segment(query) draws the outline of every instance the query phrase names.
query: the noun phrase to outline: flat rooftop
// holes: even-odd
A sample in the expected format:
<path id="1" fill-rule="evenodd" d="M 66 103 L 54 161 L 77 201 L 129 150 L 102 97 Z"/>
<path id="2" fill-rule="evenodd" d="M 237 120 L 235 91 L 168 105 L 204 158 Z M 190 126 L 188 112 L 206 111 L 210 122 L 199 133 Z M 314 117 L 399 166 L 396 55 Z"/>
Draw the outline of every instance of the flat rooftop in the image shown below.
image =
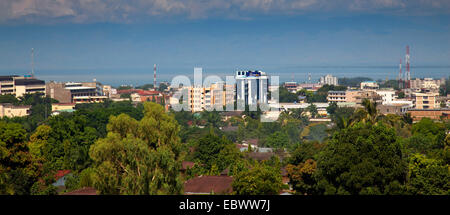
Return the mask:
<path id="1" fill-rule="evenodd" d="M 65 89 L 72 90 L 85 90 L 92 89 L 96 90 L 96 87 L 87 87 L 81 86 L 78 86 L 74 87 L 65 87 Z"/>

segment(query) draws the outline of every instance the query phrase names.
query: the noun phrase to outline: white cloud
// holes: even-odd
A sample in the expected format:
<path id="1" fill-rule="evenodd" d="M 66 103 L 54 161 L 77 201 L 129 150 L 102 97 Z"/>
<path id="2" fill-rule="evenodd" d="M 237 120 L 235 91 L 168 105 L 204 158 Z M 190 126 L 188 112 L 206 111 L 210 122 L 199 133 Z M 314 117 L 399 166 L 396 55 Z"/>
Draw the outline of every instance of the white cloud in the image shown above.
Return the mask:
<path id="1" fill-rule="evenodd" d="M 381 13 L 397 11 L 409 15 L 429 13 L 450 13 L 450 0 L 445 0 L 0 0 L 0 23 L 21 22 L 45 23 L 49 21 L 85 23 L 94 22 L 136 22 L 150 20 L 156 17 L 173 17 L 178 16 L 193 19 L 213 17 L 232 18 L 240 17 L 249 18 L 256 15 L 276 15 L 329 12 L 351 13 L 370 12 Z"/>

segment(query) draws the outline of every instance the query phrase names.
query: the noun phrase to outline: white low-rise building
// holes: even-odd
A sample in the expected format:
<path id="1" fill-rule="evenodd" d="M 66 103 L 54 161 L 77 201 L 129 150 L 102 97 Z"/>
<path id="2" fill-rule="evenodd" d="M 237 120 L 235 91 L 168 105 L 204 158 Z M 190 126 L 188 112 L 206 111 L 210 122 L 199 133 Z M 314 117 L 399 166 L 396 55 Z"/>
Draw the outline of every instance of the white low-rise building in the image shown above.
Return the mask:
<path id="1" fill-rule="evenodd" d="M 381 96 L 382 102 L 383 105 L 387 104 L 391 104 L 395 99 L 396 98 L 395 94 L 395 90 L 391 89 L 380 89 L 375 92 L 380 96 Z"/>

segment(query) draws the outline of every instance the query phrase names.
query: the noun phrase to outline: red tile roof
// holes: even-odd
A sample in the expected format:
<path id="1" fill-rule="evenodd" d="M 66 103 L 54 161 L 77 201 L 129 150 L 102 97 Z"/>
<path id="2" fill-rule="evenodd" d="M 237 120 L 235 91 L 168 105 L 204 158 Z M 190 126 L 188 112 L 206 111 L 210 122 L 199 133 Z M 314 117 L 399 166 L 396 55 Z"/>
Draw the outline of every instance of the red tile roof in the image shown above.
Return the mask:
<path id="1" fill-rule="evenodd" d="M 231 176 L 200 176 L 189 180 L 185 182 L 185 194 L 209 194 L 207 193 L 224 194 L 231 193 L 232 191 L 232 186 L 231 186 L 233 179 Z"/>
<path id="2" fill-rule="evenodd" d="M 69 192 L 62 194 L 63 195 L 98 195 L 96 189 L 91 187 L 83 187 L 83 188 Z"/>
<path id="3" fill-rule="evenodd" d="M 158 95 L 159 93 L 159 91 L 155 91 L 143 90 L 138 90 L 137 93 L 142 96 L 149 95 Z"/>
<path id="4" fill-rule="evenodd" d="M 66 175 L 70 173 L 72 171 L 68 170 L 58 170 L 56 174 L 55 175 L 55 180 L 57 180 Z"/>

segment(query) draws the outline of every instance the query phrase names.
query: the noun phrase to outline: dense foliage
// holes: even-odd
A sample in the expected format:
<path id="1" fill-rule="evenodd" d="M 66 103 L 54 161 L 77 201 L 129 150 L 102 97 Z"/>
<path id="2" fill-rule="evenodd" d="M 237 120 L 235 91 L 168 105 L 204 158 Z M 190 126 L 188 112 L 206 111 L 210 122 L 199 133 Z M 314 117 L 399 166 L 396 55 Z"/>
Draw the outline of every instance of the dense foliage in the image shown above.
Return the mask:
<path id="1" fill-rule="evenodd" d="M 181 194 L 183 190 L 183 181 L 201 175 L 227 175 L 233 177 L 232 187 L 235 194 L 278 194 L 289 188 L 280 180 L 284 169 L 294 193 L 303 195 L 344 194 L 379 194 L 448 195 L 450 188 L 450 138 L 448 121 L 435 121 L 425 118 L 413 124 L 410 115 L 380 115 L 374 103 L 364 100 L 359 109 L 339 107 L 332 102 L 328 109 L 332 123 L 312 123 L 307 119 L 315 114 L 314 105 L 307 109 L 296 109 L 282 112 L 276 122 L 260 122 L 262 110 L 250 111 L 248 107 L 241 113 L 230 114 L 216 111 L 198 113 L 184 112 L 166 112 L 162 106 L 152 103 L 134 105 L 130 102 L 108 102 L 97 104 L 79 104 L 74 113 L 62 113 L 53 116 L 49 113 L 53 100 L 35 95 L 27 95 L 16 100 L 7 96 L 0 97 L 0 101 L 31 105 L 33 112 L 28 117 L 4 118 L 0 120 L 0 194 L 31 194 L 50 195 L 86 187 L 95 187 L 100 194 Z M 56 172 L 70 170 L 64 188 L 54 186 Z M 251 157 L 258 151 L 253 147 L 271 147 L 270 158 L 256 159 Z M 181 172 L 182 161 L 193 161 L 193 167 Z M 338 89 L 327 85 L 320 92 Z"/>

